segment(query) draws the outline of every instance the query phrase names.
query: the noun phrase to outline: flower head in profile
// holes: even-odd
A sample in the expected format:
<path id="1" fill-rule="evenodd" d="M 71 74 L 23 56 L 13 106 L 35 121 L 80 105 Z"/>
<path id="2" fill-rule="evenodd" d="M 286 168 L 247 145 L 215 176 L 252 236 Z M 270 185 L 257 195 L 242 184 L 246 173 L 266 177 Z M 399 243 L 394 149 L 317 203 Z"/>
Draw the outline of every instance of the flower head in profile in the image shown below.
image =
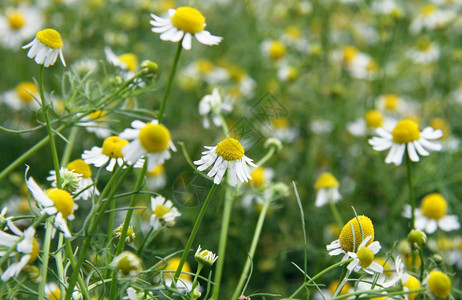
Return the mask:
<path id="1" fill-rule="evenodd" d="M 218 258 L 218 256 L 209 250 L 204 249 L 203 250 L 199 244 L 197 251 L 196 249 L 195 257 L 196 261 L 201 264 L 211 267 Z"/>
<path id="2" fill-rule="evenodd" d="M 379 136 L 369 139 L 369 144 L 377 151 L 390 150 L 385 160 L 386 163 L 393 163 L 396 165 L 401 165 L 406 149 L 411 161 L 416 162 L 420 160 L 419 155 L 426 156 L 430 155 L 426 149 L 434 151 L 438 151 L 442 149 L 441 144 L 429 141 L 442 138 L 442 130 L 435 130 L 431 127 L 427 127 L 421 131 L 419 131 L 417 123 L 411 120 L 405 119 L 398 122 L 391 133 L 382 128 L 378 128 L 376 132 Z"/>
<path id="3" fill-rule="evenodd" d="M 200 160 L 194 161 L 194 164 L 198 166 L 198 171 L 204 171 L 213 165 L 212 169 L 206 175 L 214 178 L 214 184 L 220 184 L 225 172 L 229 168 L 231 184 L 232 186 L 236 186 L 240 182 L 247 182 L 251 179 L 249 166 L 256 167 L 252 160 L 245 155 L 245 150 L 237 139 L 231 138 L 226 138 L 217 144 L 217 146 L 204 146 L 207 150 L 203 152 Z"/>
<path id="4" fill-rule="evenodd" d="M 151 207 L 152 213 L 150 221 L 150 225 L 156 230 L 163 225 L 171 226 L 175 223 L 175 219 L 181 215 L 181 214 L 176 207 L 173 207 L 173 203 L 169 200 L 167 200 L 161 196 L 151 197 Z"/>
<path id="5" fill-rule="evenodd" d="M 173 279 L 173 275 L 178 268 L 181 260 L 179 257 L 172 257 L 167 260 L 160 265 L 162 269 L 161 274 L 162 272 L 162 278 L 166 286 L 171 286 Z M 192 270 L 187 260 L 183 265 L 179 279 L 176 283 L 176 287 L 182 292 L 191 291 L 193 284 L 192 279 L 193 279 L 191 274 Z"/>
<path id="6" fill-rule="evenodd" d="M 445 299 L 450 295 L 451 291 L 451 281 L 447 275 L 441 271 L 437 270 L 432 270 L 429 274 L 426 279 L 427 286 L 430 293 L 441 299 Z"/>
<path id="7" fill-rule="evenodd" d="M 87 132 L 94 133 L 97 137 L 105 139 L 111 135 L 111 131 L 109 128 L 108 112 L 104 110 L 97 110 L 89 114 L 82 116 L 80 120 L 77 124 L 83 127 Z"/>
<path id="8" fill-rule="evenodd" d="M 31 176 L 26 182 L 28 188 L 36 200 L 43 208 L 40 214 L 54 215 L 54 224 L 59 230 L 63 232 L 65 237 L 71 237 L 71 234 L 67 225 L 67 220 L 73 220 L 74 218 L 73 211 L 79 207 L 74 202 L 74 200 L 70 193 L 64 190 L 56 188 L 52 188 L 45 191 L 41 189 Z"/>
<path id="9" fill-rule="evenodd" d="M 330 173 L 324 171 L 318 178 L 314 186 L 317 191 L 317 194 L 315 204 L 316 207 L 324 206 L 330 202 L 334 203 L 339 201 L 342 197 L 338 190 L 339 186 L 339 183 L 335 177 Z"/>
<path id="10" fill-rule="evenodd" d="M 48 67 L 52 65 L 57 61 L 58 54 L 63 65 L 66 66 L 62 50 L 63 44 L 61 37 L 58 31 L 48 28 L 37 32 L 35 39 L 21 48 L 25 49 L 29 49 L 27 56 L 32 59 L 34 59 L 36 63 L 45 66 L 43 67 Z"/>
<path id="11" fill-rule="evenodd" d="M 353 261 L 348 264 L 347 268 L 349 271 L 353 271 L 358 272 L 362 269 L 368 274 L 381 273 L 383 272 L 383 266 L 378 263 L 374 261 L 375 256 L 381 248 L 380 243 L 376 241 L 369 243 L 369 242 L 373 237 L 368 235 L 361 243 L 358 248 L 357 252 L 348 252 L 348 256 L 354 258 Z"/>
<path id="12" fill-rule="evenodd" d="M 136 276 L 142 271 L 142 267 L 141 260 L 138 256 L 133 253 L 129 251 L 124 251 L 115 257 L 112 263 L 112 266 L 116 269 L 124 276 Z"/>
<path id="13" fill-rule="evenodd" d="M 195 8 L 187 6 L 183 6 L 176 9 L 169 9 L 168 12 L 169 18 L 163 18 L 159 17 L 154 14 L 151 14 L 152 19 L 149 23 L 153 26 L 152 31 L 156 33 L 161 33 L 160 39 L 175 42 L 182 41 L 182 47 L 187 50 L 191 50 L 192 36 L 195 36 L 200 43 L 211 46 L 219 44 L 223 37 L 215 36 L 205 30 L 206 23 L 205 22 L 205 18 L 200 11 Z"/>
<path id="14" fill-rule="evenodd" d="M 447 201 L 440 193 L 433 193 L 424 197 L 419 208 L 415 210 L 415 227 L 430 234 L 435 232 L 439 228 L 445 231 L 450 231 L 460 229 L 460 224 L 456 215 L 447 215 Z M 411 216 L 411 207 L 407 204 L 403 215 L 409 219 Z"/>
<path id="15" fill-rule="evenodd" d="M 35 238 L 35 229 L 32 227 L 30 227 L 23 232 L 18 228 L 10 221 L 8 219 L 7 223 L 8 227 L 13 234 L 7 233 L 0 230 L 0 246 L 5 247 L 10 247 L 16 244 L 16 252 L 21 255 L 20 260 L 9 265 L 7 269 L 3 273 L 1 276 L 1 280 L 5 282 L 11 278 L 17 276 L 23 268 L 27 265 L 31 263 L 38 257 L 39 251 L 39 246 L 37 241 Z"/>
<path id="16" fill-rule="evenodd" d="M 232 110 L 232 106 L 230 103 L 223 101 L 221 96 L 217 88 L 213 88 L 212 94 L 205 95 L 200 101 L 199 104 L 199 113 L 203 118 L 203 125 L 206 129 L 210 127 L 210 119 L 215 126 L 222 126 L 222 120 L 220 117 L 222 112 L 229 112 Z"/>
<path id="17" fill-rule="evenodd" d="M 404 291 L 411 291 L 420 289 L 421 287 L 420 281 L 415 277 L 409 274 L 408 277 L 408 279 L 404 285 Z M 414 300 L 419 294 L 419 292 L 417 292 L 413 293 L 407 294 L 407 299 L 410 300 Z"/>
<path id="18" fill-rule="evenodd" d="M 152 172 L 157 165 L 162 165 L 165 161 L 171 157 L 170 150 L 177 151 L 171 139 L 170 132 L 164 125 L 160 124 L 157 120 L 153 120 L 149 123 L 145 123 L 141 121 L 136 120 L 131 123 L 132 128 L 125 129 L 119 136 L 123 139 L 132 140 L 129 144 L 122 148 L 122 153 L 126 161 L 130 164 L 136 163 L 139 159 L 144 157 L 147 161 L 147 170 Z"/>

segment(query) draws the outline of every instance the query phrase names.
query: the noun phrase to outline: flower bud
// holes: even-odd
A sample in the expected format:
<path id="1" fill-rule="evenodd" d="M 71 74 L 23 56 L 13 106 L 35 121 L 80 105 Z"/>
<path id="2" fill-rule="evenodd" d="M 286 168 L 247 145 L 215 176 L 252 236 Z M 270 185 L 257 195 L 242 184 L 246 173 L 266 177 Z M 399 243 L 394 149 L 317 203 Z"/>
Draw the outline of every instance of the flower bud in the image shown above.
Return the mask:
<path id="1" fill-rule="evenodd" d="M 127 230 L 126 237 L 125 236 L 125 241 L 128 245 L 128 243 L 132 243 L 136 237 L 136 235 L 133 229 L 133 226 L 130 225 Z M 124 224 L 119 225 L 114 231 L 114 234 L 118 240 L 120 237 L 122 233 L 123 226 Z"/>
<path id="2" fill-rule="evenodd" d="M 426 234 L 423 231 L 415 229 L 412 229 L 410 233 L 408 235 L 407 239 L 410 245 L 413 250 L 417 250 L 419 249 L 426 244 L 427 238 Z"/>
<path id="3" fill-rule="evenodd" d="M 201 264 L 211 267 L 218 258 L 218 256 L 212 252 L 206 249 L 202 250 L 200 244 L 195 254 L 195 258 L 198 263 Z"/>
<path id="4" fill-rule="evenodd" d="M 146 60 L 141 63 L 141 67 L 143 71 L 146 75 L 152 76 L 156 75 L 157 71 L 158 71 L 158 67 L 157 63 L 154 62 L 149 60 Z"/>

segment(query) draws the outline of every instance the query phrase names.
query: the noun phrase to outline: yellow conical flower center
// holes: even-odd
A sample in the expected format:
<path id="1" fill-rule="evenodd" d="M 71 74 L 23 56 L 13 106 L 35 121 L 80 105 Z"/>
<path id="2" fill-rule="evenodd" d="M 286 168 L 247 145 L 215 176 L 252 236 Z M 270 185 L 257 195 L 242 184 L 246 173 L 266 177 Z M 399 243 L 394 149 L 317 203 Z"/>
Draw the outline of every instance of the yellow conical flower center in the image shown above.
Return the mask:
<path id="1" fill-rule="evenodd" d="M 284 44 L 282 42 L 278 41 L 272 41 L 269 47 L 269 57 L 274 60 L 278 60 L 283 57 L 286 53 L 286 48 Z"/>
<path id="2" fill-rule="evenodd" d="M 437 7 L 433 5 L 426 5 L 422 7 L 420 11 L 423 16 L 428 16 L 434 13 L 435 11 L 436 13 Z"/>
<path id="3" fill-rule="evenodd" d="M 171 22 L 175 27 L 188 33 L 195 34 L 203 31 L 205 27 L 205 18 L 200 11 L 192 7 L 180 7 L 176 9 L 175 14 L 171 17 Z"/>
<path id="4" fill-rule="evenodd" d="M 381 112 L 377 110 L 371 110 L 366 113 L 365 118 L 367 126 L 370 127 L 375 128 L 382 127 L 383 123 L 383 116 Z"/>
<path id="5" fill-rule="evenodd" d="M 85 163 L 82 159 L 76 159 L 68 164 L 67 167 L 68 170 L 74 170 L 75 173 L 81 174 L 83 178 L 90 178 L 92 175 L 92 173 L 89 165 Z"/>
<path id="6" fill-rule="evenodd" d="M 413 121 L 409 120 L 402 120 L 398 122 L 398 123 L 392 131 L 393 141 L 393 142 L 403 144 L 404 144 L 421 139 L 420 138 L 420 132 L 418 128 L 418 124 Z"/>
<path id="7" fill-rule="evenodd" d="M 445 199 L 439 194 L 435 193 L 425 196 L 423 199 L 420 207 L 423 215 L 429 218 L 434 219 L 440 219 L 446 215 L 447 211 L 447 203 Z"/>
<path id="8" fill-rule="evenodd" d="M 59 288 L 57 288 L 53 290 L 48 293 L 47 296 L 50 300 L 60 300 L 61 298 L 61 292 Z"/>
<path id="9" fill-rule="evenodd" d="M 421 288 L 421 285 L 418 279 L 413 276 L 409 274 L 408 280 L 406 281 L 405 286 L 406 287 L 411 291 L 412 290 L 416 290 Z M 408 294 L 408 296 L 409 300 L 413 300 L 417 297 L 419 293 L 417 292 L 415 293 Z"/>
<path id="10" fill-rule="evenodd" d="M 138 256 L 128 251 L 125 251 L 120 254 L 122 256 L 118 262 L 116 267 L 122 272 L 122 274 L 127 276 L 132 274 L 134 272 L 138 273 L 141 269 L 141 261 Z"/>
<path id="11" fill-rule="evenodd" d="M 30 257 L 28 261 L 28 264 L 32 263 L 38 257 L 39 251 L 39 245 L 36 239 L 36 238 L 33 237 L 32 240 L 32 250 L 30 254 Z"/>
<path id="12" fill-rule="evenodd" d="M 252 180 L 252 184 L 256 187 L 260 187 L 264 185 L 265 181 L 264 167 L 257 167 L 251 174 Z"/>
<path id="13" fill-rule="evenodd" d="M 428 286 L 431 293 L 436 296 L 443 299 L 449 296 L 451 288 L 451 282 L 447 275 L 440 271 L 431 271 L 429 277 L 428 282 Z"/>
<path id="14" fill-rule="evenodd" d="M 32 95 L 37 95 L 38 93 L 38 89 L 36 85 L 32 82 L 23 82 L 19 84 L 15 87 L 16 94 L 21 101 L 25 103 L 29 103 L 33 101 L 34 100 L 34 96 Z"/>
<path id="15" fill-rule="evenodd" d="M 13 11 L 7 15 L 7 18 L 10 28 L 17 30 L 21 29 L 26 23 L 26 21 L 23 15 L 18 11 Z"/>
<path id="16" fill-rule="evenodd" d="M 329 284 L 328 287 L 329 292 L 330 290 L 331 295 L 335 295 L 334 294 L 336 290 L 338 285 L 338 281 L 336 280 L 335 280 Z M 351 287 L 349 283 L 347 282 L 342 288 L 342 289 L 339 294 L 339 295 L 343 295 L 347 294 Z"/>
<path id="17" fill-rule="evenodd" d="M 360 264 L 362 268 L 366 268 L 370 266 L 372 263 L 374 259 L 374 254 L 371 250 L 366 247 L 362 247 L 357 253 L 358 258 L 360 262 Z"/>
<path id="18" fill-rule="evenodd" d="M 396 111 L 398 106 L 398 103 L 400 98 L 395 94 L 388 94 L 384 96 L 385 103 L 384 104 L 385 109 Z"/>
<path id="19" fill-rule="evenodd" d="M 216 148 L 216 153 L 220 156 L 225 160 L 230 161 L 238 160 L 242 158 L 244 154 L 244 149 L 238 140 L 237 140 L 233 138 L 228 138 L 218 143 L 218 144 Z"/>
<path id="20" fill-rule="evenodd" d="M 54 188 L 52 189 L 48 189 L 46 192 L 47 197 L 51 199 L 55 207 L 63 216 L 63 218 L 66 218 L 73 213 L 74 207 L 74 200 L 70 194 L 70 193 L 66 191 L 61 189 Z"/>
<path id="21" fill-rule="evenodd" d="M 339 182 L 337 180 L 332 174 L 328 172 L 325 172 L 320 175 L 315 183 L 314 188 L 316 189 L 327 188 L 331 188 L 339 186 Z"/>
<path id="22" fill-rule="evenodd" d="M 132 72 L 136 72 L 137 64 L 138 66 L 138 61 L 137 56 L 131 53 L 127 53 L 119 56 L 119 60 L 125 64 L 128 70 Z"/>
<path id="23" fill-rule="evenodd" d="M 141 145 L 149 152 L 160 152 L 168 149 L 169 144 L 170 140 L 170 134 L 167 128 L 160 124 L 155 124 L 149 123 L 139 131 L 139 140 Z"/>
<path id="24" fill-rule="evenodd" d="M 290 38 L 295 39 L 299 38 L 301 37 L 301 33 L 300 29 L 296 26 L 291 26 L 287 27 L 285 32 Z"/>
<path id="25" fill-rule="evenodd" d="M 171 210 L 171 209 L 164 205 L 158 205 L 153 212 L 155 216 L 159 218 L 163 218 L 164 215 L 172 211 Z"/>
<path id="26" fill-rule="evenodd" d="M 94 112 L 89 114 L 88 117 L 93 120 L 105 120 L 107 119 L 107 115 L 106 111 L 102 110 L 97 110 Z"/>
<path id="27" fill-rule="evenodd" d="M 297 79 L 299 74 L 297 69 L 295 67 L 291 66 L 290 65 L 289 70 L 287 77 L 288 82 L 289 81 L 293 81 Z"/>
<path id="28" fill-rule="evenodd" d="M 444 119 L 440 118 L 435 118 L 430 122 L 430 126 L 435 129 L 440 129 L 443 133 L 443 137 L 442 135 L 441 139 L 447 139 L 450 133 L 450 127 L 449 125 Z"/>
<path id="29" fill-rule="evenodd" d="M 358 222 L 357 217 L 353 218 L 343 227 L 339 237 L 339 241 L 341 245 L 343 250 L 349 252 L 355 252 L 363 240 L 361 237 L 361 231 Z M 372 237 L 365 246 L 367 246 L 374 241 L 374 230 L 372 222 L 368 217 L 362 215 L 358 216 L 364 235 L 364 239 L 370 236 Z M 355 239 L 354 241 L 355 245 L 353 245 L 353 233 L 351 224 L 353 225 L 354 231 L 354 235 Z"/>
<path id="30" fill-rule="evenodd" d="M 176 257 L 167 260 L 167 266 L 164 270 L 164 272 L 166 272 L 164 276 L 167 278 L 171 278 L 171 277 L 173 273 L 169 273 L 171 272 L 175 272 L 177 269 L 181 260 L 180 258 Z M 185 273 L 191 273 L 191 268 L 188 262 L 185 262 L 181 271 L 182 271 L 180 278 L 181 279 L 185 281 L 192 281 L 192 276 Z"/>
<path id="31" fill-rule="evenodd" d="M 213 70 L 214 66 L 210 61 L 203 59 L 201 59 L 196 62 L 196 65 L 200 72 L 206 74 L 210 73 Z"/>
<path id="32" fill-rule="evenodd" d="M 102 153 L 107 156 L 113 158 L 123 158 L 122 149 L 125 146 L 129 143 L 127 140 L 122 139 L 117 136 L 113 136 L 106 138 L 103 143 L 102 149 Z"/>
<path id="33" fill-rule="evenodd" d="M 37 32 L 36 37 L 42 44 L 53 49 L 58 49 L 62 48 L 63 44 L 62 40 L 60 35 L 56 30 L 48 28 Z"/>
<path id="34" fill-rule="evenodd" d="M 152 177 L 156 177 L 161 175 L 165 173 L 165 170 L 163 165 L 156 165 L 154 169 L 155 170 L 149 171 L 148 170 L 147 175 Z"/>
<path id="35" fill-rule="evenodd" d="M 290 123 L 289 122 L 287 118 L 277 118 L 273 120 L 272 123 L 274 127 L 274 128 L 279 129 L 284 129 L 289 128 Z"/>
<path id="36" fill-rule="evenodd" d="M 345 46 L 343 49 L 343 57 L 344 63 L 348 64 L 355 58 L 358 53 L 358 51 L 355 47 L 351 46 Z"/>

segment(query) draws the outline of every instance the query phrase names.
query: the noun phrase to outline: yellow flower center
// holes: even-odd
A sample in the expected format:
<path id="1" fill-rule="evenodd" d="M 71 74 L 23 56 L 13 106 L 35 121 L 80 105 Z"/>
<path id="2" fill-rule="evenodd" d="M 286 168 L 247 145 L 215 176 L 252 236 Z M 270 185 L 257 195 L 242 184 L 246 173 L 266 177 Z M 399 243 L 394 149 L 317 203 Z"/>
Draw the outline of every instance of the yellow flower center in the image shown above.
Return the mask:
<path id="1" fill-rule="evenodd" d="M 155 216 L 159 218 L 163 218 L 163 216 L 171 211 L 167 206 L 163 205 L 158 205 L 153 212 Z"/>
<path id="2" fill-rule="evenodd" d="M 426 52 L 430 50 L 432 46 L 432 43 L 430 41 L 423 39 L 425 40 L 418 41 L 416 45 L 416 48 L 421 51 Z"/>
<path id="3" fill-rule="evenodd" d="M 348 64 L 355 58 L 358 53 L 358 51 L 355 47 L 351 46 L 345 46 L 343 49 L 343 57 L 344 63 Z"/>
<path id="4" fill-rule="evenodd" d="M 385 100 L 384 102 L 385 109 L 396 111 L 398 106 L 399 98 L 396 94 L 388 94 L 384 96 Z"/>
<path id="5" fill-rule="evenodd" d="M 48 293 L 47 296 L 50 300 L 60 300 L 61 298 L 61 292 L 59 288 L 57 288 L 53 290 Z"/>
<path id="6" fill-rule="evenodd" d="M 205 18 L 200 11 L 192 7 L 180 7 L 176 9 L 175 14 L 171 17 L 171 22 L 175 27 L 188 33 L 195 34 L 203 31 L 205 27 Z"/>
<path id="7" fill-rule="evenodd" d="M 177 269 L 181 260 L 180 258 L 176 257 L 167 260 L 167 265 L 164 270 L 164 272 L 166 272 L 164 276 L 169 279 Z M 185 262 L 181 271 L 182 271 L 180 278 L 181 279 L 185 281 L 192 281 L 192 276 L 185 273 L 191 273 L 192 271 L 190 266 L 188 262 Z"/>
<path id="8" fill-rule="evenodd" d="M 124 251 L 126 252 L 121 253 L 122 258 L 118 261 L 117 266 L 117 268 L 121 271 L 123 275 L 127 276 L 132 274 L 132 272 L 136 272 L 137 273 L 140 271 L 141 267 L 141 260 L 134 254 L 128 251 Z"/>
<path id="9" fill-rule="evenodd" d="M 374 254 L 371 250 L 366 247 L 362 247 L 358 252 L 357 255 L 360 262 L 360 264 L 362 268 L 366 268 L 370 266 L 372 263 L 374 259 Z"/>
<path id="10" fill-rule="evenodd" d="M 405 144 L 409 142 L 415 141 L 420 139 L 420 132 L 418 128 L 418 124 L 413 121 L 409 120 L 402 120 L 398 122 L 398 123 L 392 131 L 393 141 L 393 142 L 403 144 Z"/>
<path id="11" fill-rule="evenodd" d="M 58 49 L 62 48 L 63 44 L 60 34 L 56 30 L 48 28 L 37 32 L 36 36 L 39 41 L 46 46 L 51 48 L 54 49 Z"/>
<path id="12" fill-rule="evenodd" d="M 229 74 L 232 80 L 236 82 L 241 82 L 244 78 L 246 74 L 244 70 L 243 70 L 237 66 L 229 66 L 228 69 Z"/>
<path id="13" fill-rule="evenodd" d="M 269 57 L 274 60 L 278 60 L 283 57 L 286 53 L 286 48 L 284 44 L 282 42 L 278 41 L 272 41 L 269 48 Z"/>
<path id="14" fill-rule="evenodd" d="M 139 140 L 141 145 L 149 152 L 160 152 L 168 149 L 169 144 L 170 140 L 170 134 L 167 128 L 160 124 L 156 124 L 148 123 L 145 127 L 140 130 L 139 135 Z"/>
<path id="15" fill-rule="evenodd" d="M 290 38 L 295 39 L 299 38 L 301 37 L 301 33 L 300 29 L 296 26 L 291 26 L 287 27 L 285 32 Z"/>
<path id="16" fill-rule="evenodd" d="M 74 170 L 74 174 L 75 173 L 81 174 L 83 178 L 90 178 L 92 175 L 92 173 L 89 165 L 85 163 L 82 159 L 76 159 L 68 164 L 67 167 L 68 170 Z"/>
<path id="17" fill-rule="evenodd" d="M 47 197 L 51 199 L 55 207 L 63 216 L 63 218 L 66 218 L 73 213 L 74 207 L 74 200 L 70 194 L 70 193 L 64 190 L 55 188 L 51 188 L 53 189 L 48 189 L 46 192 Z"/>
<path id="18" fill-rule="evenodd" d="M 443 299 L 449 296 L 451 287 L 451 282 L 447 275 L 440 271 L 431 271 L 429 277 L 428 282 L 428 286 L 431 293 L 436 296 Z"/>
<path id="19" fill-rule="evenodd" d="M 232 161 L 240 159 L 243 157 L 245 151 L 239 141 L 233 138 L 228 138 L 218 143 L 218 144 L 216 148 L 216 153 L 224 159 L 228 161 Z"/>
<path id="20" fill-rule="evenodd" d="M 165 170 L 163 165 L 156 165 L 154 169 L 155 170 L 149 171 L 148 170 L 147 175 L 152 177 L 156 177 L 161 175 L 165 173 Z"/>
<path id="21" fill-rule="evenodd" d="M 438 250 L 441 251 L 446 251 L 454 249 L 456 245 L 452 239 L 447 237 L 441 237 L 437 239 Z"/>
<path id="22" fill-rule="evenodd" d="M 409 274 L 408 280 L 406 281 L 405 285 L 410 291 L 420 289 L 421 287 L 421 285 L 418 279 L 413 276 Z M 408 294 L 408 296 L 409 300 L 413 300 L 417 297 L 419 293 L 417 292 L 415 293 Z"/>
<path id="23" fill-rule="evenodd" d="M 361 231 L 359 226 L 357 218 L 353 218 L 343 227 L 339 237 L 339 240 L 343 250 L 350 252 L 356 252 L 358 248 L 362 241 L 361 235 Z M 374 241 L 374 230 L 372 222 L 368 217 L 362 215 L 358 216 L 364 235 L 364 239 L 370 236 L 373 237 L 369 241 L 365 246 L 367 246 Z M 353 243 L 353 235 L 352 226 L 354 229 L 354 246 Z"/>
<path id="24" fill-rule="evenodd" d="M 277 118 L 273 120 L 272 119 L 272 123 L 274 127 L 274 128 L 279 129 L 284 129 L 288 128 L 290 124 L 289 123 L 288 119 L 284 118 Z"/>
<path id="25" fill-rule="evenodd" d="M 328 172 L 325 172 L 321 174 L 317 180 L 314 186 L 315 189 L 327 188 L 331 188 L 339 186 L 339 182 L 337 180 L 332 174 Z"/>
<path id="26" fill-rule="evenodd" d="M 32 250 L 30 254 L 30 257 L 27 263 L 29 264 L 33 262 L 38 257 L 39 251 L 39 245 L 36 239 L 37 238 L 32 238 Z"/>
<path id="27" fill-rule="evenodd" d="M 203 59 L 201 59 L 196 62 L 196 65 L 200 72 L 204 74 L 208 74 L 209 73 L 213 70 L 214 66 L 210 61 Z"/>
<path id="28" fill-rule="evenodd" d="M 431 219 L 436 219 L 436 220 L 440 219 L 446 215 L 447 211 L 447 203 L 445 199 L 439 194 L 437 193 L 426 195 L 423 199 L 420 207 L 423 215 Z"/>
<path id="29" fill-rule="evenodd" d="M 18 11 L 12 11 L 7 15 L 7 19 L 10 27 L 11 28 L 14 30 L 18 30 L 22 28 L 26 23 L 26 21 L 23 15 Z"/>
<path id="30" fill-rule="evenodd" d="M 426 5 L 422 7 L 420 11 L 423 16 L 428 16 L 434 13 L 435 11 L 436 13 L 437 7 L 433 5 Z"/>
<path id="31" fill-rule="evenodd" d="M 251 174 L 252 179 L 252 183 L 255 187 L 259 187 L 263 186 L 265 182 L 264 169 L 263 167 L 257 167 Z"/>
<path id="32" fill-rule="evenodd" d="M 93 120 L 105 120 L 107 119 L 107 115 L 106 111 L 102 110 L 98 110 L 94 112 L 89 114 L 88 117 Z"/>
<path id="33" fill-rule="evenodd" d="M 138 64 L 138 60 L 136 55 L 132 53 L 127 53 L 119 56 L 119 60 L 125 64 L 128 70 L 132 72 L 136 72 L 136 69 Z"/>
<path id="34" fill-rule="evenodd" d="M 26 104 L 31 102 L 35 99 L 33 95 L 37 95 L 38 93 L 38 89 L 34 82 L 23 82 L 19 84 L 15 87 L 16 94 L 21 101 Z"/>
<path id="35" fill-rule="evenodd" d="M 291 66 L 290 65 L 289 70 L 287 77 L 288 82 L 289 81 L 293 81 L 297 79 L 299 74 L 297 69 L 295 67 Z"/>
<path id="36" fill-rule="evenodd" d="M 337 281 L 339 280 L 335 280 L 329 284 L 328 287 L 329 292 L 330 290 L 331 295 L 335 295 L 334 294 L 337 288 L 339 282 Z M 343 295 L 347 294 L 351 287 L 349 283 L 347 282 L 343 287 L 339 294 L 339 295 Z"/>
<path id="37" fill-rule="evenodd" d="M 431 120 L 430 125 L 431 127 L 435 129 L 440 129 L 443 133 L 443 137 L 442 135 L 441 139 L 447 139 L 450 133 L 450 126 L 444 119 L 440 118 L 435 118 Z"/>
<path id="38" fill-rule="evenodd" d="M 129 143 L 127 140 L 122 139 L 117 136 L 113 136 L 106 138 L 103 143 L 102 149 L 102 153 L 107 156 L 113 158 L 123 158 L 122 149 L 125 146 Z"/>
<path id="39" fill-rule="evenodd" d="M 367 126 L 370 127 L 375 128 L 382 127 L 383 123 L 383 116 L 381 112 L 377 110 L 371 110 L 366 113 L 365 118 Z"/>
<path id="40" fill-rule="evenodd" d="M 366 70 L 369 71 L 374 72 L 372 71 L 376 71 L 378 70 L 378 66 L 376 62 L 373 60 L 372 59 L 366 67 Z"/>

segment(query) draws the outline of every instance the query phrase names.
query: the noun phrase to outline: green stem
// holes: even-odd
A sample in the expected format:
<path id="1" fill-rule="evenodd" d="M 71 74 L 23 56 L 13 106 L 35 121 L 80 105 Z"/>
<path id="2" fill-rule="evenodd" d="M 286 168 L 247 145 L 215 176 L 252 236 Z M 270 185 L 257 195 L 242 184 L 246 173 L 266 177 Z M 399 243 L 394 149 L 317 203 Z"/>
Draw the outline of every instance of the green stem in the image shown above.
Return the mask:
<path id="1" fill-rule="evenodd" d="M 61 159 L 61 165 L 62 167 L 66 167 L 70 159 L 75 141 L 77 137 L 78 129 L 80 129 L 76 126 L 75 126 L 71 128 L 71 129 L 68 140 L 69 141 L 66 145 L 64 149 L 64 152 Z"/>
<path id="2" fill-rule="evenodd" d="M 247 258 L 246 263 L 242 272 L 240 278 L 232 296 L 231 299 L 237 299 L 244 291 L 242 290 L 250 269 L 251 264 L 252 264 L 256 249 L 264 222 L 269 206 L 272 201 L 271 195 L 265 202 L 259 216 L 250 248 L 248 255 L 248 260 Z"/>
<path id="3" fill-rule="evenodd" d="M 168 79 L 166 87 L 164 91 L 163 97 L 159 111 L 158 115 L 158 119 L 159 123 L 161 123 L 163 118 L 163 115 L 165 111 L 167 101 L 171 88 L 172 84 L 176 71 L 177 66 L 181 52 L 182 48 L 182 39 L 178 44 L 173 63 Z"/>
<path id="4" fill-rule="evenodd" d="M 193 242 L 194 242 L 197 233 L 203 218 L 212 198 L 213 195 L 218 185 L 217 184 L 213 184 L 197 217 L 190 235 L 179 263 L 172 282 L 172 287 L 174 287 L 179 278 L 183 268 L 184 263 L 185 263 Z"/>
<path id="5" fill-rule="evenodd" d="M 51 221 L 51 217 L 49 217 L 46 222 L 46 229 L 43 247 L 43 251 L 42 264 L 41 268 L 40 273 L 41 280 L 39 284 L 39 299 L 45 299 L 44 295 L 45 289 L 45 285 L 47 280 L 48 268 L 48 263 L 49 259 L 50 249 L 51 236 L 53 228 L 53 225 Z"/>
<path id="6" fill-rule="evenodd" d="M 74 256 L 74 255 L 70 241 L 68 238 L 64 238 L 66 255 L 70 261 L 71 265 L 72 268 L 75 269 L 76 262 Z M 79 284 L 81 292 L 82 292 L 84 299 L 89 300 L 91 299 L 87 289 L 84 281 L 79 271 L 78 274 L 77 280 Z M 64 293 L 61 294 L 64 295 Z"/>
<path id="7" fill-rule="evenodd" d="M 203 265 L 204 264 L 200 263 L 199 262 L 197 270 L 195 274 L 195 276 L 193 280 L 191 291 L 191 294 L 192 296 L 197 285 L 197 282 L 198 276 L 200 273 L 203 267 Z"/>
<path id="8" fill-rule="evenodd" d="M 416 207 L 415 200 L 415 195 L 413 182 L 412 173 L 412 162 L 407 154 L 406 156 L 407 168 L 407 172 L 409 192 L 409 197 L 411 208 L 411 219 L 410 230 L 411 230 L 415 228 L 415 211 Z"/>
<path id="9" fill-rule="evenodd" d="M 62 253 L 63 239 L 63 233 L 59 231 L 57 250 L 54 256 L 54 260 L 55 259 L 58 278 L 60 282 L 65 282 L 64 279 L 64 272 L 63 257 Z M 59 285 L 60 291 L 61 289 L 61 294 L 64 294 L 65 290 L 64 291 L 64 287 L 65 286 Z"/>
<path id="10" fill-rule="evenodd" d="M 294 299 L 295 296 L 306 286 L 307 286 L 331 270 L 343 265 L 347 264 L 354 260 L 354 258 L 349 258 L 349 259 L 342 261 L 339 262 L 328 267 L 317 274 L 309 280 L 303 284 L 288 298 L 286 299 Z"/>
<path id="11" fill-rule="evenodd" d="M 41 101 L 42 109 L 45 117 L 47 132 L 49 137 L 50 145 L 52 156 L 53 163 L 56 176 L 57 187 L 62 189 L 62 184 L 59 172 L 60 166 L 54 138 L 54 134 L 52 128 L 50 119 L 48 113 L 48 105 L 45 98 L 43 82 L 43 69 L 44 69 L 43 65 L 40 65 L 39 70 L 39 77 L 38 81 L 39 85 L 39 90 Z"/>
<path id="12" fill-rule="evenodd" d="M 338 209 L 333 201 L 329 200 L 329 205 L 332 212 L 339 228 L 341 228 L 343 227 L 345 223 L 344 223 L 342 218 L 340 214 Z"/>
<path id="13" fill-rule="evenodd" d="M 231 195 L 229 188 L 225 189 L 225 198 L 221 229 L 219 242 L 218 253 L 219 258 L 216 263 L 214 279 L 213 281 L 214 283 L 212 295 L 210 299 L 218 299 L 219 292 L 225 257 L 226 244 L 227 240 L 229 226 L 234 198 Z"/>
<path id="14" fill-rule="evenodd" d="M 256 164 L 258 167 L 263 166 L 274 154 L 276 152 L 276 148 L 273 146 L 272 146 L 265 155 L 264 157 L 259 160 Z"/>

